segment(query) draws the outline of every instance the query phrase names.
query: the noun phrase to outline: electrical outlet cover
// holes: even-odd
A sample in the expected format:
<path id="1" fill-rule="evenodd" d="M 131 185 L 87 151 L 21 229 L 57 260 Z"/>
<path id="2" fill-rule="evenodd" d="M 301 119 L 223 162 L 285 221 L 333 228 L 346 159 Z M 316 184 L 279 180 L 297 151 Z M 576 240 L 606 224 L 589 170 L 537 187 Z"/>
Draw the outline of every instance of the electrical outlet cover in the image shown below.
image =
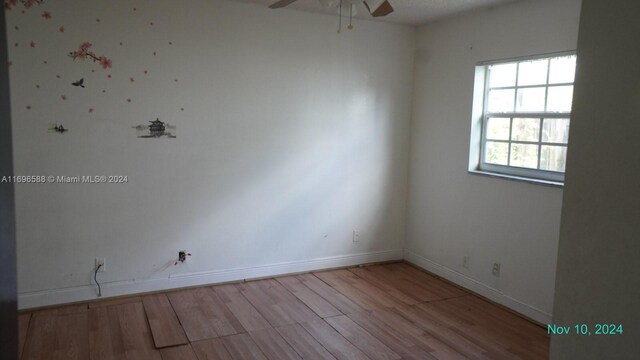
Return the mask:
<path id="1" fill-rule="evenodd" d="M 98 268 L 99 265 L 100 267 L 98 270 L 98 272 L 105 272 L 106 270 L 106 258 L 95 258 L 95 268 Z"/>
<path id="2" fill-rule="evenodd" d="M 492 271 L 493 275 L 498 276 L 500 276 L 501 264 L 499 263 L 494 263 Z"/>

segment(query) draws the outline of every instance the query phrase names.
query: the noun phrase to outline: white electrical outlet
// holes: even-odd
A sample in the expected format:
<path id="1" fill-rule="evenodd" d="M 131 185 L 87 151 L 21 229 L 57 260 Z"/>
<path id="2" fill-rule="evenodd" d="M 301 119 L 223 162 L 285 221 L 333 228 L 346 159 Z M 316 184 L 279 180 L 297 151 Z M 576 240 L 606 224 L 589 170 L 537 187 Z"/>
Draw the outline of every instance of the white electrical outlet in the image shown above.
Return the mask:
<path id="1" fill-rule="evenodd" d="M 493 275 L 498 277 L 500 276 L 501 264 L 499 263 L 495 263 L 494 262 L 492 271 Z"/>
<path id="2" fill-rule="evenodd" d="M 98 272 L 105 272 L 106 270 L 106 258 L 95 258 L 95 268 L 98 268 L 99 266 Z"/>
<path id="3" fill-rule="evenodd" d="M 469 256 L 464 256 L 463 259 L 463 267 L 467 269 L 469 269 L 469 260 L 470 260 Z"/>
<path id="4" fill-rule="evenodd" d="M 360 241 L 360 231 L 356 230 L 354 230 L 353 233 L 353 242 L 356 243 Z"/>

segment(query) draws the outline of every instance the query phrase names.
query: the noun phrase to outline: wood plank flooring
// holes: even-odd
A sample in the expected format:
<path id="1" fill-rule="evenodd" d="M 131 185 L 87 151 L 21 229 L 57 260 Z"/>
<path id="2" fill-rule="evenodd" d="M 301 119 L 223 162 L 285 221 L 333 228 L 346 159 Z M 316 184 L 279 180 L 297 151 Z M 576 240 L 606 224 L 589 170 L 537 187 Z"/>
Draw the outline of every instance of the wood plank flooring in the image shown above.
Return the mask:
<path id="1" fill-rule="evenodd" d="M 156 348 L 161 348 L 187 344 L 188 341 L 183 329 L 166 295 L 164 294 L 154 294 L 142 297 L 143 303 Z"/>
<path id="2" fill-rule="evenodd" d="M 309 359 L 334 360 L 467 359 L 548 359 L 549 341 L 545 329 L 416 268 L 405 262 L 327 271 L 231 284 L 202 287 L 156 294 L 80 304 L 22 313 L 19 318 L 19 360 L 43 359 L 212 360 L 270 360 Z"/>

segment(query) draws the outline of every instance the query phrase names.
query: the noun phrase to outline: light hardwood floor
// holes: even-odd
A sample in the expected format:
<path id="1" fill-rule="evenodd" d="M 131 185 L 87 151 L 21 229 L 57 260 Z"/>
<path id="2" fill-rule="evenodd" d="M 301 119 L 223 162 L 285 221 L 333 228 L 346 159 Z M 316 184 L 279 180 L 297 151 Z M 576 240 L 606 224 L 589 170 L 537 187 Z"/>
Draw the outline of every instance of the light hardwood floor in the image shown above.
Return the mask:
<path id="1" fill-rule="evenodd" d="M 342 360 L 449 359 L 548 359 L 549 338 L 543 328 L 443 281 L 406 263 L 393 263 L 328 271 L 232 284 L 196 288 L 142 296 L 72 305 L 19 314 L 19 345 L 22 360 L 41 359 L 88 360 L 109 359 L 146 360 L 224 360 L 335 359 Z"/>

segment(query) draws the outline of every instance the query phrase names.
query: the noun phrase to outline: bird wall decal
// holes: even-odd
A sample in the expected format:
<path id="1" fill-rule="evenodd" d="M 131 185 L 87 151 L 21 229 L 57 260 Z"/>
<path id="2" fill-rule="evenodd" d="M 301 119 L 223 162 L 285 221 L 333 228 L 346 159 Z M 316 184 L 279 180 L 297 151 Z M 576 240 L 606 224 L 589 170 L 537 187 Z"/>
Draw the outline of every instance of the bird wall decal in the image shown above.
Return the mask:
<path id="1" fill-rule="evenodd" d="M 73 86 L 78 86 L 84 88 L 85 88 L 84 83 L 84 78 L 81 78 L 81 79 L 72 83 Z"/>

